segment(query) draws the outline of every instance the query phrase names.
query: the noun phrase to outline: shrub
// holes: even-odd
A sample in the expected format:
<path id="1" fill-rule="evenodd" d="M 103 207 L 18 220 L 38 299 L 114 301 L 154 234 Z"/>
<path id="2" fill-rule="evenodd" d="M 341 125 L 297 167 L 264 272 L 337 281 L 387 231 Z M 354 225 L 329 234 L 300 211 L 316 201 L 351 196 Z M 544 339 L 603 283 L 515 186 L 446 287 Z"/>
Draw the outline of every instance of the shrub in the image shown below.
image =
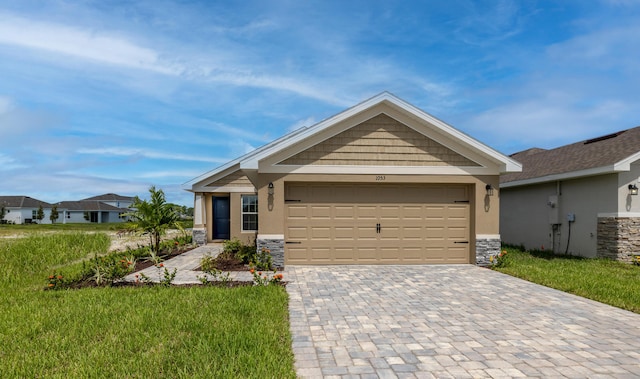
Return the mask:
<path id="1" fill-rule="evenodd" d="M 260 252 L 255 254 L 255 260 L 250 263 L 251 266 L 255 266 L 256 269 L 261 270 L 272 270 L 273 268 L 272 259 L 271 255 L 270 250 L 266 249 L 267 248 L 262 248 Z"/>
<path id="2" fill-rule="evenodd" d="M 236 238 L 231 239 L 233 240 L 227 240 L 223 242 L 223 251 L 224 253 L 228 253 L 234 256 L 241 250 L 243 245 L 241 241 Z"/>
<path id="3" fill-rule="evenodd" d="M 257 260 L 257 253 L 256 244 L 246 245 L 243 244 L 240 249 L 236 254 L 236 258 L 237 258 L 243 262 L 243 263 L 248 264 Z"/>

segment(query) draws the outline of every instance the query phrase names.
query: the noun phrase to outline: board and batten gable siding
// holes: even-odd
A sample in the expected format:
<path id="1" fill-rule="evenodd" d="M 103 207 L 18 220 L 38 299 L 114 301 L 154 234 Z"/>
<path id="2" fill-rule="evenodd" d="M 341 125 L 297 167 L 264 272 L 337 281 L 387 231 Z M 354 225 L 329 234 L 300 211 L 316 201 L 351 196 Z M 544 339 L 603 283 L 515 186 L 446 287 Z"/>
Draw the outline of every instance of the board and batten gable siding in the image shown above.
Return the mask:
<path id="1" fill-rule="evenodd" d="M 253 185 L 246 175 L 244 175 L 241 171 L 237 171 L 233 173 L 219 179 L 214 182 L 207 184 L 206 187 L 253 187 Z"/>
<path id="2" fill-rule="evenodd" d="M 278 165 L 321 165 L 334 166 L 338 165 L 371 166 L 448 166 L 477 167 L 478 164 L 410 128 L 398 121 L 384 114 L 380 114 L 323 142 L 280 162 Z"/>

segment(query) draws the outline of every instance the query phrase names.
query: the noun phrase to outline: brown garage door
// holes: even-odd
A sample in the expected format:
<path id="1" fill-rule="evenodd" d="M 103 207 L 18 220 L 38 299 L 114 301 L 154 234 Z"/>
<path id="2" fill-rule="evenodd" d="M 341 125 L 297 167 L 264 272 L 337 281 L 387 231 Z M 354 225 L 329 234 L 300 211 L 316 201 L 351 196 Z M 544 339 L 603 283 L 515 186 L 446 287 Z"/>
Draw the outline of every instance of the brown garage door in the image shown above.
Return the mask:
<path id="1" fill-rule="evenodd" d="M 469 263 L 469 187 L 464 185 L 414 185 L 324 184 L 290 183 L 286 185 L 285 206 L 286 217 L 285 234 L 285 259 L 287 264 L 407 264 L 430 263 Z"/>

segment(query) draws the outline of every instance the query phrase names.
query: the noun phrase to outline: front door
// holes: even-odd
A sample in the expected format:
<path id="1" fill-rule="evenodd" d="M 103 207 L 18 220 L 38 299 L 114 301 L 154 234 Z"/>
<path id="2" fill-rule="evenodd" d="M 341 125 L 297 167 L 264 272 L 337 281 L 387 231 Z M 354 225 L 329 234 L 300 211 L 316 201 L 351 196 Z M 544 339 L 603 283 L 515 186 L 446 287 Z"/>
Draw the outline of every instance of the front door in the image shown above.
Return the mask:
<path id="1" fill-rule="evenodd" d="M 214 240 L 226 240 L 230 239 L 230 197 L 213 197 L 213 230 L 212 235 Z"/>

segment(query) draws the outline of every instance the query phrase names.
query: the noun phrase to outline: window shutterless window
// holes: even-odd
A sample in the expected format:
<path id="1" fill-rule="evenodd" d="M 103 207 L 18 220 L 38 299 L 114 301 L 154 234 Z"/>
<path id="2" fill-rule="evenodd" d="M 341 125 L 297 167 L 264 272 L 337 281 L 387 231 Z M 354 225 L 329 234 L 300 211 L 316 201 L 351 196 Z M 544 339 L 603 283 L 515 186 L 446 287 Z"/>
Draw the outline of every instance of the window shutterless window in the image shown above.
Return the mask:
<path id="1" fill-rule="evenodd" d="M 258 199 L 257 195 L 241 195 L 242 203 L 242 231 L 258 231 Z"/>

